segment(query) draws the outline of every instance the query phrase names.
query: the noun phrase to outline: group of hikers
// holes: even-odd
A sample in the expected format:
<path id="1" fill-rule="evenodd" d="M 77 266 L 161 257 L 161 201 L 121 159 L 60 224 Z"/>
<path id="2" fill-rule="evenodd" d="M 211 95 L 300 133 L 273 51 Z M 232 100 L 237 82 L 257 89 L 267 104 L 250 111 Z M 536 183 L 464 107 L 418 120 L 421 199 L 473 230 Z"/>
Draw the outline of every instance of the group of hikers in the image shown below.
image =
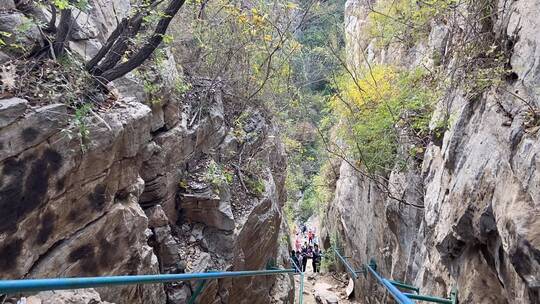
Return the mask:
<path id="1" fill-rule="evenodd" d="M 299 229 L 295 229 L 296 240 L 295 241 L 295 250 L 291 250 L 291 258 L 297 266 L 299 266 L 301 271 L 305 273 L 308 260 L 309 259 L 313 260 L 312 261 L 313 272 L 318 273 L 320 270 L 320 266 L 323 254 L 319 247 L 317 243 L 317 239 L 315 234 L 315 230 L 307 227 L 306 225 L 302 224 Z M 302 246 L 301 239 L 306 239 L 307 239 Z"/>

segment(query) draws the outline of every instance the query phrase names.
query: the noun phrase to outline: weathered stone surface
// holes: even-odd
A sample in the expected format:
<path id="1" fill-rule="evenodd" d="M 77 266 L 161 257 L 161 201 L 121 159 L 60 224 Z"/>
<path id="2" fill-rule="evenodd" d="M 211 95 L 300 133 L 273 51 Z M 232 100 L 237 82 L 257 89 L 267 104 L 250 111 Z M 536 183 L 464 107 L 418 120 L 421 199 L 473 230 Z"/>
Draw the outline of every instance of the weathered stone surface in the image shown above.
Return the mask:
<path id="1" fill-rule="evenodd" d="M 27 101 L 23 99 L 17 98 L 11 98 L 5 99 L 0 100 L 0 128 L 5 127 L 10 124 L 16 120 L 24 114 L 27 108 Z"/>
<path id="2" fill-rule="evenodd" d="M 221 230 L 211 227 L 206 227 L 202 235 L 198 235 L 194 238 L 200 241 L 201 246 L 210 252 L 228 259 L 232 258 L 234 247 L 234 243 L 235 237 L 232 232 Z"/>
<path id="3" fill-rule="evenodd" d="M 0 277 L 5 278 L 175 273 L 216 269 L 262 269 L 278 252 L 278 234 L 284 195 L 284 155 L 278 141 L 267 139 L 268 123 L 261 115 L 253 114 L 254 120 L 248 124 L 251 138 L 246 150 L 264 144 L 269 147 L 259 155 L 268 175 L 265 194 L 261 198 L 251 197 L 244 204 L 244 214 L 237 220 L 233 215 L 230 199 L 246 193 L 230 193 L 232 189 L 224 189 L 221 198 L 210 196 L 196 196 L 193 210 L 199 208 L 199 201 L 211 202 L 207 214 L 190 215 L 190 200 L 178 195 L 183 176 L 191 174 L 192 164 L 219 151 L 226 135 L 225 118 L 221 87 L 199 84 L 181 100 L 166 100 L 161 104 L 150 107 L 142 88 L 135 79 L 126 77 L 113 84 L 120 98 L 111 109 L 94 109 L 96 113 L 82 119 L 90 132 L 88 138 L 81 141 L 77 136 L 77 127 L 64 105 L 19 109 L 13 113 L 6 112 L 5 126 L 0 131 L 2 144 L 0 148 L 0 208 Z M 273 286 L 280 292 L 279 303 L 288 303 L 291 299 L 291 281 L 285 276 L 278 281 L 274 278 L 213 281 L 201 298 L 208 303 L 245 303 L 253 295 L 260 295 L 260 303 L 269 303 Z M 195 284 L 176 284 L 131 286 L 97 289 L 101 300 L 117 303 L 180 303 L 190 296 Z M 76 30 L 72 35 L 79 40 L 70 43 L 75 52 L 84 52 L 79 46 L 96 45 L 90 56 L 111 29 L 104 17 L 110 15 L 111 5 L 127 13 L 130 1 L 91 0 L 91 10 L 84 16 L 89 28 Z M 174 84 L 178 76 L 172 63 L 163 76 L 168 85 Z M 231 147 L 228 152 L 233 158 L 236 148 Z M 240 293 L 231 294 L 234 289 L 243 289 Z M 40 128 L 25 131 L 30 126 Z M 253 243 L 254 235 L 260 235 Z"/>
<path id="4" fill-rule="evenodd" d="M 62 124 L 54 122 L 57 118 L 63 122 L 67 117 L 64 105 L 52 105 L 36 109 L 0 131 L 11 143 L 20 143 L 4 135 L 18 134 L 13 126 L 41 126 L 36 134 L 27 142 L 12 146 L 6 153 L 19 153 L 0 162 L 3 174 L 0 189 L 0 202 L 3 211 L 0 232 L 0 267 L 3 278 L 16 278 L 24 275 L 46 277 L 64 275 L 81 276 L 113 274 L 155 273 L 159 271 L 158 261 L 150 247 L 146 245 L 148 221 L 137 201 L 143 190 L 144 182 L 137 175 L 142 162 L 135 159 L 138 153 L 150 139 L 149 120 L 150 110 L 144 105 L 129 104 L 113 113 L 102 115 L 105 123 L 89 118 L 91 141 L 87 144 L 85 153 L 81 152 L 80 142 L 75 138 L 70 138 L 59 132 Z M 161 287 L 146 285 L 142 289 L 134 287 L 103 289 L 98 290 L 103 298 L 116 303 L 164 303 L 165 295 Z"/>
<path id="5" fill-rule="evenodd" d="M 234 217 L 232 213 L 231 207 L 229 202 L 221 200 L 218 196 L 199 195 L 193 194 L 182 194 L 182 208 L 185 212 L 186 219 L 196 222 L 200 222 L 213 227 L 224 230 L 234 230 Z"/>
<path id="6" fill-rule="evenodd" d="M 71 31 L 71 38 L 74 40 L 86 40 L 98 37 L 98 29 L 94 22 L 93 18 L 90 15 L 83 11 L 81 11 L 76 8 L 72 10 L 73 19 L 74 19 L 73 27 Z"/>
<path id="7" fill-rule="evenodd" d="M 240 146 L 238 139 L 233 135 L 232 134 L 228 134 L 225 138 L 221 146 L 220 157 L 221 157 L 225 160 L 228 160 L 233 158 L 238 153 Z"/>
<path id="8" fill-rule="evenodd" d="M 146 215 L 147 215 L 149 222 L 148 226 L 152 228 L 163 227 L 168 225 L 168 218 L 167 218 L 165 213 L 160 205 L 157 205 L 152 207 L 145 210 Z"/>
<path id="9" fill-rule="evenodd" d="M 131 74 L 127 74 L 127 75 L 119 78 L 113 81 L 109 84 L 113 91 L 118 94 L 119 98 L 126 100 L 144 102 L 148 99 L 147 93 L 144 90 L 140 83 Z"/>
<path id="10" fill-rule="evenodd" d="M 531 60 L 540 56 L 539 44 L 540 40 L 540 36 L 537 30 L 540 25 L 536 12 L 540 9 L 540 3 L 537 1 L 523 1 L 515 3 L 511 6 L 504 8 L 514 10 L 509 18 L 506 32 L 510 35 L 516 33 L 520 35 L 514 47 L 511 59 L 512 70 L 517 73 L 520 80 L 524 82 L 527 91 L 531 90 L 533 92 L 522 92 L 526 94 L 532 94 L 537 97 L 540 92 L 538 88 L 540 84 L 540 63 L 536 60 Z M 504 23 L 504 20 L 499 21 Z"/>
<path id="11" fill-rule="evenodd" d="M 350 277 L 346 288 L 345 294 L 347 298 L 349 298 L 353 295 L 354 289 L 354 282 Z"/>
<path id="12" fill-rule="evenodd" d="M 235 243 L 234 260 L 234 264 L 235 269 L 259 269 L 271 261 L 275 261 L 275 253 L 278 249 L 278 239 L 281 222 L 281 217 L 278 199 L 274 182 L 271 175 L 266 183 L 266 188 L 265 193 L 262 197 L 248 214 L 242 228 L 239 232 Z M 268 293 L 268 289 L 276 279 L 272 277 L 255 277 L 253 278 L 241 278 L 232 280 L 232 289 L 230 292 L 230 299 L 236 303 L 267 303 L 271 300 Z"/>
<path id="13" fill-rule="evenodd" d="M 2 64 L 6 62 L 10 59 L 10 56 L 5 53 L 1 51 L 0 52 L 0 63 Z"/>
<path id="14" fill-rule="evenodd" d="M 10 10 L 15 9 L 15 5 L 14 0 L 5 0 L 0 3 L 0 10 Z"/>
<path id="15" fill-rule="evenodd" d="M 113 304 L 113 303 L 102 301 L 100 295 L 93 289 L 76 289 L 74 290 L 69 290 L 53 291 L 41 292 L 34 296 L 27 298 L 27 304 L 33 303 L 46 304 L 90 304 L 88 303 L 97 304 Z M 32 300 L 37 302 L 31 302 Z"/>
<path id="16" fill-rule="evenodd" d="M 35 110 L 24 118 L 2 129 L 2 136 L 0 148 L 0 161 L 4 160 L 21 152 L 30 147 L 42 142 L 54 134 L 60 132 L 61 129 L 66 126 L 68 122 L 66 112 L 66 106 L 62 104 L 55 104 L 43 107 Z"/>
<path id="17" fill-rule="evenodd" d="M 184 284 L 180 284 L 179 286 L 174 286 L 167 290 L 167 304 L 186 303 L 190 298 L 192 293 L 189 287 L 190 286 L 188 286 Z"/>
<path id="18" fill-rule="evenodd" d="M 11 33 L 11 37 L 4 36 L 3 39 L 6 43 L 12 43 L 25 46 L 25 48 L 29 48 L 40 41 L 40 34 L 37 25 L 21 13 L 19 12 L 8 12 L 0 10 L 0 31 Z M 12 1 L 8 1 L 5 5 L 9 6 Z"/>
<path id="19" fill-rule="evenodd" d="M 91 7 L 90 14 L 94 23 L 98 30 L 99 36 L 100 41 L 105 41 L 115 29 L 118 22 L 117 20 L 120 20 L 129 14 L 129 10 L 131 9 L 131 2 L 128 0 L 92 0 L 93 4 Z"/>
<path id="20" fill-rule="evenodd" d="M 161 272 L 166 273 L 176 273 L 185 271 L 181 263 L 180 246 L 176 240 L 172 237 L 171 230 L 169 226 L 160 227 L 154 228 L 154 234 L 155 242 L 158 244 L 154 246 L 155 250 L 160 259 L 160 268 Z"/>
<path id="21" fill-rule="evenodd" d="M 321 304 L 337 304 L 338 302 L 338 298 L 335 294 L 335 293 L 331 291 L 332 287 L 332 286 L 326 283 L 321 282 L 317 282 L 314 286 L 315 291 L 314 296 L 316 303 Z"/>
<path id="22" fill-rule="evenodd" d="M 295 298 L 294 277 L 289 275 L 278 275 L 276 279 L 275 283 L 271 290 L 272 300 L 271 304 L 289 304 L 293 302 Z M 284 242 L 280 242 L 276 262 L 276 266 L 280 268 L 294 268 L 290 260 L 290 256 L 291 244 Z M 280 228 L 279 240 L 286 239 L 290 231 L 286 220 L 283 219 Z"/>
<path id="23" fill-rule="evenodd" d="M 147 220 L 142 211 L 136 202 L 115 204 L 107 214 L 70 237 L 69 242 L 64 242 L 52 249 L 40 258 L 38 263 L 34 264 L 30 273 L 30 277 L 43 277 L 50 273 L 60 272 L 67 276 L 73 276 L 78 274 L 95 275 L 100 274 L 107 275 L 154 273 L 158 272 L 157 261 L 151 250 L 146 244 L 143 230 L 147 224 Z M 118 303 L 131 303 L 143 301 L 139 303 L 164 303 L 164 290 L 153 288 L 149 285 L 143 285 L 142 290 L 142 296 L 135 293 L 136 287 L 117 287 L 105 288 L 98 290 L 104 299 L 114 299 Z M 110 231 L 117 232 L 111 235 Z"/>
<path id="24" fill-rule="evenodd" d="M 420 168 L 409 166 L 407 170 L 391 173 L 388 178 L 389 189 L 394 196 L 416 204 L 421 208 L 403 205 L 386 197 L 373 181 L 364 180 L 363 175 L 342 164 L 334 201 L 329 206 L 327 234 L 323 243 L 329 247 L 331 232 L 338 232 L 343 238 L 346 254 L 351 256 L 355 266 L 375 256 L 382 273 L 395 279 L 411 282 L 418 286 L 426 293 L 447 296 L 453 287 L 459 288 L 460 303 L 540 303 L 539 283 L 540 263 L 539 253 L 540 217 L 537 155 L 540 151 L 537 128 L 526 121 L 531 109 L 522 102 L 526 100 L 534 107 L 538 107 L 540 75 L 537 57 L 540 38 L 536 30 L 538 19 L 533 12 L 538 10 L 539 1 L 498 2 L 498 11 L 488 32 L 500 38 L 507 47 L 513 74 L 498 90 L 487 90 L 476 99 L 469 99 L 464 91 L 467 84 L 460 84 L 446 92 L 446 97 L 438 103 L 430 125 L 433 129 L 445 114 L 451 117 L 449 127 L 441 138 L 430 141 Z M 351 0 L 347 2 L 347 37 L 351 52 L 349 60 L 354 64 L 360 64 L 364 59 L 360 50 L 367 49 L 367 57 L 374 62 L 407 67 L 409 63 L 423 62 L 426 66 L 451 70 L 455 55 L 448 47 L 450 39 L 460 39 L 449 33 L 448 24 L 432 24 L 428 41 L 420 41 L 414 46 L 398 46 L 384 51 L 374 46 L 361 30 L 367 23 L 368 4 L 361 1 Z M 360 279 L 356 282 L 355 295 L 368 303 L 384 303 L 383 292 Z M 426 49 L 435 57 L 425 58 L 416 51 Z"/>
<path id="25" fill-rule="evenodd" d="M 151 106 L 152 112 L 151 128 L 152 132 L 154 132 L 160 129 L 165 125 L 163 108 L 161 104 L 154 104 Z"/>
<path id="26" fill-rule="evenodd" d="M 345 249 L 345 255 L 351 257 L 352 266 L 358 268 L 365 262 L 376 256 L 380 269 L 386 274 L 385 264 L 380 261 L 391 257 L 387 247 L 390 242 L 388 238 L 389 233 L 380 233 L 385 230 L 385 218 L 384 197 L 367 177 L 361 177 L 347 162 L 342 162 L 339 173 L 339 179 L 336 184 L 335 196 L 333 201 L 329 206 L 325 217 L 322 221 L 325 225 L 321 232 L 321 240 L 324 248 L 330 248 L 332 234 L 337 234 Z M 384 290 L 378 287 L 376 283 L 371 280 L 358 280 L 355 286 L 357 291 L 370 289 L 370 294 L 365 297 L 376 298 L 384 294 Z M 338 265 L 338 270 L 345 271 L 342 265 Z M 355 293 L 361 295 L 362 293 Z"/>
<path id="27" fill-rule="evenodd" d="M 101 49 L 102 45 L 100 42 L 94 39 L 89 40 L 71 41 L 69 43 L 69 48 L 81 56 L 87 61 L 94 57 L 99 51 Z"/>

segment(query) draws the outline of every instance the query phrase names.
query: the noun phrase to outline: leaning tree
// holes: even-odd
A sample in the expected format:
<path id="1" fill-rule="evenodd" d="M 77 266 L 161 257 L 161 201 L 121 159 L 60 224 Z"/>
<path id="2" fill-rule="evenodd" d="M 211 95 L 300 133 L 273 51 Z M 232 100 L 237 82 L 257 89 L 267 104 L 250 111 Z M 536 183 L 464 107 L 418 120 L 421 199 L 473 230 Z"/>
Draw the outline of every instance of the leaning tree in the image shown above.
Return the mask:
<path id="1" fill-rule="evenodd" d="M 93 58 L 86 62 L 85 66 L 89 73 L 98 79 L 100 83 L 107 83 L 124 75 L 138 67 L 150 56 L 163 40 L 171 21 L 185 2 L 185 0 L 147 0 L 143 0 L 136 8 L 133 13 L 120 20 L 118 24 L 105 43 Z M 47 40 L 46 46 L 33 53 L 33 56 L 56 59 L 64 55 L 75 23 L 72 11 L 80 6 L 83 1 L 67 0 L 48 0 L 51 7 L 52 18 L 45 29 L 52 38 Z M 146 22 L 151 15 L 159 16 L 157 23 Z M 135 42 L 137 36 L 146 36 L 142 44 Z M 60 21 L 56 21 L 58 16 Z"/>

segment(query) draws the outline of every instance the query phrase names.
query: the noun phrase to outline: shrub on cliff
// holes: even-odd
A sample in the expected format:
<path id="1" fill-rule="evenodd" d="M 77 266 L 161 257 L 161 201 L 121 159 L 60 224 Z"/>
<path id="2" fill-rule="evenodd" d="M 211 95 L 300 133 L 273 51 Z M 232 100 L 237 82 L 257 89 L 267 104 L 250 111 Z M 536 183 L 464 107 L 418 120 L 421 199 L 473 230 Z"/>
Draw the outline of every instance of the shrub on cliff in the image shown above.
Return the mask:
<path id="1" fill-rule="evenodd" d="M 419 68 L 412 70 L 400 69 L 390 66 L 378 65 L 364 71 L 360 77 L 342 76 L 337 83 L 337 94 L 330 100 L 329 105 L 333 111 L 341 120 L 339 129 L 340 137 L 346 140 L 348 148 L 360 165 L 364 166 L 370 172 L 388 172 L 406 156 L 398 153 L 400 142 L 405 130 L 411 135 L 418 138 L 420 147 L 413 146 L 409 148 L 414 149 L 422 148 L 422 141 L 429 133 L 428 124 L 431 117 L 432 108 L 437 99 L 437 92 L 427 71 Z"/>

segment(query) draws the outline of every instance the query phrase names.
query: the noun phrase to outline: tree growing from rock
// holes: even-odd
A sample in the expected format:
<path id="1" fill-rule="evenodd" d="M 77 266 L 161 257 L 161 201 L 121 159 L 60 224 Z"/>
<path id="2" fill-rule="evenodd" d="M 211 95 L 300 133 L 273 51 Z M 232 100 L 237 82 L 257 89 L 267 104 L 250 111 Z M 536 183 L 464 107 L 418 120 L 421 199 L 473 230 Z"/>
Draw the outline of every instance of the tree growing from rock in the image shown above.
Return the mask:
<path id="1" fill-rule="evenodd" d="M 141 65 L 158 47 L 164 39 L 171 39 L 166 33 L 171 21 L 185 2 L 185 0 L 171 0 L 167 2 L 163 0 L 143 0 L 136 8 L 134 13 L 120 20 L 116 28 L 96 55 L 85 64 L 86 69 L 102 83 L 104 84 L 123 76 Z M 64 55 L 75 22 L 72 11 L 76 9 L 82 10 L 88 3 L 84 0 L 50 0 L 52 16 L 46 30 L 54 33 L 54 39 L 33 55 L 40 57 L 45 55 L 53 59 L 57 59 Z M 141 44 L 135 44 L 135 39 L 141 36 L 146 39 Z M 151 20 L 154 15 L 159 17 L 152 30 Z M 60 17 L 57 27 L 54 25 L 58 13 Z"/>

